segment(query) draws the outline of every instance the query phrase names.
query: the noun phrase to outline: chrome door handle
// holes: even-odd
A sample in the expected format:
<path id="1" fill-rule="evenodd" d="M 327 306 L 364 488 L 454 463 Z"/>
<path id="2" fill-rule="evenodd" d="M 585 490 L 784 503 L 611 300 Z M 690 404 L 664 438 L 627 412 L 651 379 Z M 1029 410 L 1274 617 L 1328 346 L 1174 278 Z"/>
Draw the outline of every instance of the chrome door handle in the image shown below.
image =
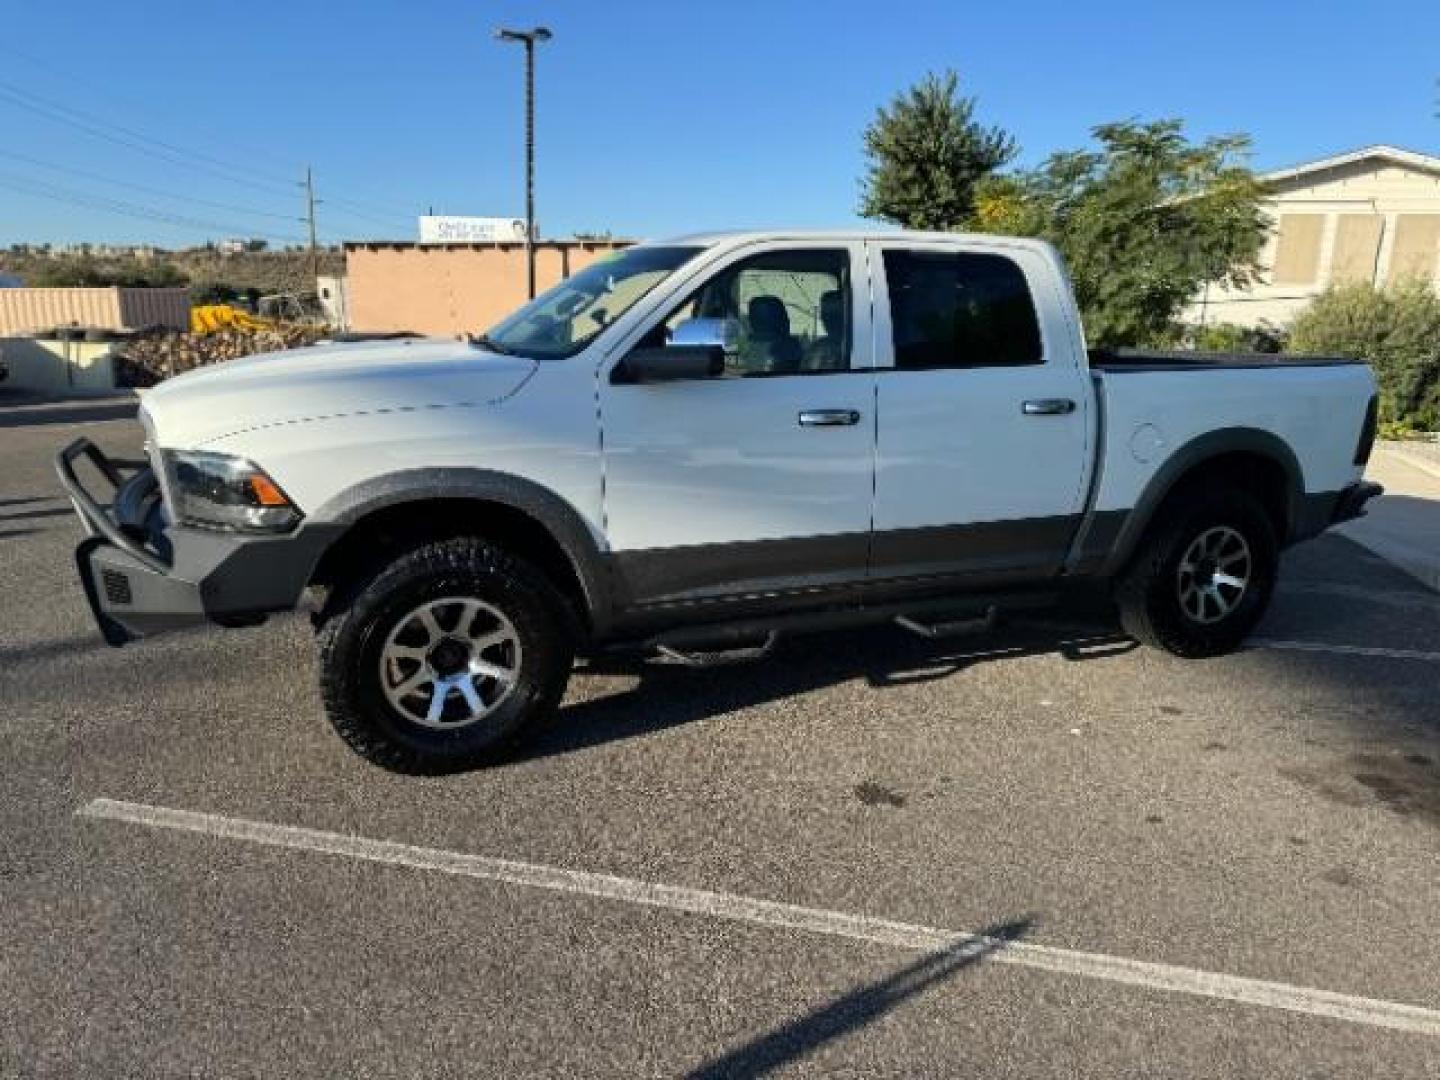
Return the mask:
<path id="1" fill-rule="evenodd" d="M 815 409 L 802 411 L 798 415 L 798 421 L 801 426 L 852 426 L 859 422 L 861 415 L 859 411 L 851 409 Z"/>
<path id="2" fill-rule="evenodd" d="M 1029 416 L 1052 415 L 1062 415 L 1072 413 L 1077 406 L 1072 399 L 1060 399 L 1035 399 L 1022 402 L 1022 414 Z"/>

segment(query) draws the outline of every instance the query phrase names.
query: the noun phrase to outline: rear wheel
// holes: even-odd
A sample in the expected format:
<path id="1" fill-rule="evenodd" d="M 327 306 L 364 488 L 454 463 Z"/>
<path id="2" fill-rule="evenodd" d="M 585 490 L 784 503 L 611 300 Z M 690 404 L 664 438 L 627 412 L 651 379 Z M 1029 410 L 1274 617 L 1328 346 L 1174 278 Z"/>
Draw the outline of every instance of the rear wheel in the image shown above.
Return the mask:
<path id="1" fill-rule="evenodd" d="M 1139 641 L 1183 657 L 1207 657 L 1235 651 L 1263 616 L 1273 591 L 1278 565 L 1278 545 L 1274 528 L 1264 508 L 1253 496 L 1237 488 L 1181 496 L 1162 514 L 1117 585 L 1116 598 L 1124 629 Z"/>
<path id="2" fill-rule="evenodd" d="M 404 773 L 451 773 L 486 763 L 512 746 L 526 729 L 553 712 L 563 694 L 573 658 L 574 644 L 565 600 L 544 575 L 529 564 L 477 538 L 458 538 L 428 543 L 408 551 L 383 568 L 353 583 L 330 607 L 319 633 L 321 686 L 329 722 L 355 751 L 383 768 Z"/>

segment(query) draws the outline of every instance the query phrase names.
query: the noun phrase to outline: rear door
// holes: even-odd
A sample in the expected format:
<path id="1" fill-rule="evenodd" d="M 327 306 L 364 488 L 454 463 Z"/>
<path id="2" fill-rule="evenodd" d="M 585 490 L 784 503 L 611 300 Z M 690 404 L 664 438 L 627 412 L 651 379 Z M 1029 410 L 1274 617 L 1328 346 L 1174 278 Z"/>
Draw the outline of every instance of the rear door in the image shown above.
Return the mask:
<path id="1" fill-rule="evenodd" d="M 1088 377 L 1076 358 L 1077 334 L 1065 316 L 1066 297 L 1051 263 L 1034 247 L 871 242 L 870 262 L 876 279 L 876 363 L 877 399 L 876 498 L 870 572 L 873 580 L 961 577 L 981 586 L 1047 576 L 1059 570 L 1083 508 L 1091 425 Z"/>
<path id="2" fill-rule="evenodd" d="M 600 374 L 606 526 L 622 591 L 631 604 L 647 605 L 784 594 L 864 583 L 872 495 L 874 411 L 869 293 L 862 242 L 767 243 L 748 246 L 723 259 L 650 325 L 631 347 L 664 345 L 681 325 L 694 318 L 729 323 L 735 335 L 722 376 L 637 385 L 613 382 L 607 369 Z"/>

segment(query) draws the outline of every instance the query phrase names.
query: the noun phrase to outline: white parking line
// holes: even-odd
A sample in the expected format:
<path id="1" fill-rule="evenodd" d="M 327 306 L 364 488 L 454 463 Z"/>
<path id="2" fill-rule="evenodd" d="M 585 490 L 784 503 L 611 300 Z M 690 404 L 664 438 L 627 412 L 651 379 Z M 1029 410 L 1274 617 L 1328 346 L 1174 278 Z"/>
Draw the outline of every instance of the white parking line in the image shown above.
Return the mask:
<path id="1" fill-rule="evenodd" d="M 977 935 L 872 917 L 709 891 L 303 828 L 100 798 L 77 810 L 82 816 L 187 832 L 279 848 L 319 853 L 586 896 L 776 928 L 790 929 L 917 950 L 934 950 L 993 945 L 987 956 L 992 962 L 1239 1003 L 1425 1035 L 1440 1035 L 1440 1010 L 1188 968 L 1025 943 L 992 941 Z"/>
<path id="2" fill-rule="evenodd" d="M 1265 649 L 1325 653 L 1434 662 L 1440 662 L 1440 652 L 1308 642 L 1258 638 L 1250 640 L 1247 644 L 1252 647 Z"/>

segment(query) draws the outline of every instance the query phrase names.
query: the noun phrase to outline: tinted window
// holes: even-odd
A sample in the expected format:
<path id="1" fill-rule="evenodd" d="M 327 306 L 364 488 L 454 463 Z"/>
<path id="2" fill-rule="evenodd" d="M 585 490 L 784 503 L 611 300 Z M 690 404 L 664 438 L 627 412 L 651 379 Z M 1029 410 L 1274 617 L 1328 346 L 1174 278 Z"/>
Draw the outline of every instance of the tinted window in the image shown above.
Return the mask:
<path id="1" fill-rule="evenodd" d="M 1010 258 L 988 254 L 885 250 L 884 260 L 890 295 L 895 367 L 906 370 L 1026 365 L 1039 364 L 1043 359 L 1036 313 L 1023 273 Z"/>
<path id="2" fill-rule="evenodd" d="M 719 320 L 729 327 L 725 374 L 737 376 L 816 373 L 849 369 L 851 353 L 851 327 L 849 257 L 843 250 L 809 250 L 770 252 L 739 261 L 719 272 L 686 300 L 663 324 L 667 336 L 689 319 Z"/>

